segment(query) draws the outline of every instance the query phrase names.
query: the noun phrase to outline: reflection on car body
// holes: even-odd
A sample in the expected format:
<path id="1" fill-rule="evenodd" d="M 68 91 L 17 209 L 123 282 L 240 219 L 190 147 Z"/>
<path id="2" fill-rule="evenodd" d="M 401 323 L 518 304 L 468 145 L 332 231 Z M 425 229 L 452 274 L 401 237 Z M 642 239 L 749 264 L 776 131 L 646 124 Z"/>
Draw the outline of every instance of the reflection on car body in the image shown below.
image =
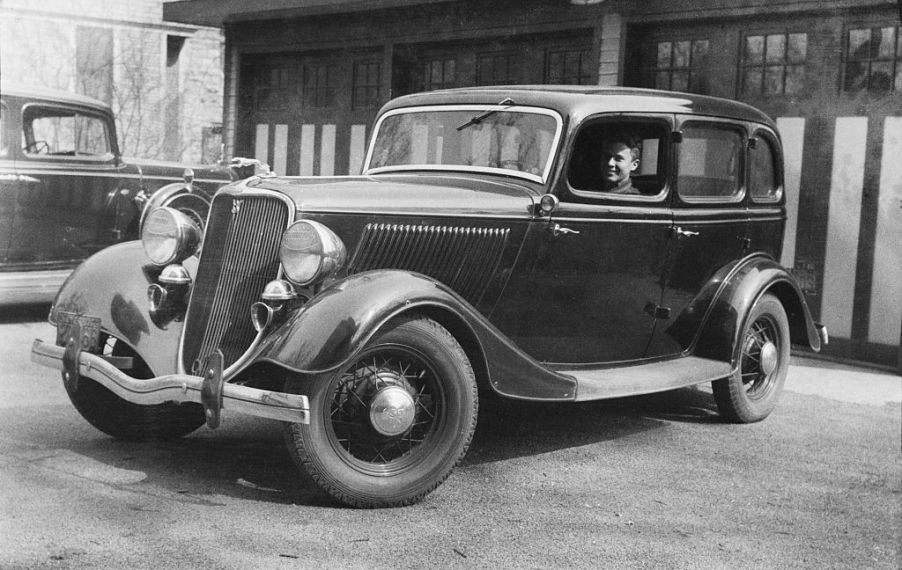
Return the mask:
<path id="1" fill-rule="evenodd" d="M 786 375 L 791 343 L 818 350 L 827 333 L 813 321 L 795 280 L 778 262 L 785 218 L 781 143 L 772 120 L 749 106 L 725 100 L 656 91 L 548 86 L 473 88 L 409 95 L 388 103 L 377 117 L 362 176 L 312 178 L 256 177 L 221 188 L 212 201 L 201 244 L 190 219 L 169 207 L 150 212 L 141 241 L 117 245 L 88 258 L 59 293 L 50 317 L 60 330 L 57 343 L 34 342 L 34 360 L 62 370 L 67 391 L 87 421 L 119 438 L 180 437 L 205 423 L 216 428 L 222 408 L 285 421 L 286 442 L 295 460 L 329 495 L 346 504 L 365 507 L 405 505 L 419 500 L 441 483 L 466 451 L 476 425 L 480 398 L 488 394 L 529 401 L 584 401 L 656 392 L 709 381 L 724 418 L 747 423 L 764 419 L 774 408 Z M 628 130 L 636 143 L 631 194 L 600 190 L 602 141 Z"/>

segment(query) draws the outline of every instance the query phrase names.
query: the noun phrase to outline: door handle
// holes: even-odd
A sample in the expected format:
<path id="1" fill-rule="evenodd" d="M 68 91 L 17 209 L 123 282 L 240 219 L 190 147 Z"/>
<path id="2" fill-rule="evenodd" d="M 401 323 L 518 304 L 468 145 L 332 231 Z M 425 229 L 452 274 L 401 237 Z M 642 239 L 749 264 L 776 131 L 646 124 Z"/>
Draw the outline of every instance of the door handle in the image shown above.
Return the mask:
<path id="1" fill-rule="evenodd" d="M 676 237 L 685 237 L 698 236 L 700 232 L 685 230 L 678 226 L 676 226 L 671 229 Z"/>
<path id="2" fill-rule="evenodd" d="M 554 225 L 549 228 L 553 236 L 557 237 L 563 234 L 579 234 L 580 231 L 564 227 L 559 224 L 555 223 Z"/>

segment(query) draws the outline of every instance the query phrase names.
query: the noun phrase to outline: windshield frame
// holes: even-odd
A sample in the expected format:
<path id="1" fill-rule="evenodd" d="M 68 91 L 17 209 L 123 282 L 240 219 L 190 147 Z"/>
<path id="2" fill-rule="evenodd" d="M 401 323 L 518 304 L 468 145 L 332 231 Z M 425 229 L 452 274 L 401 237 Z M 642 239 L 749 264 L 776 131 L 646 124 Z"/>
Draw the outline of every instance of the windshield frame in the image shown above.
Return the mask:
<path id="1" fill-rule="evenodd" d="M 544 184 L 549 180 L 562 138 L 564 121 L 560 113 L 554 110 L 542 107 L 504 104 L 458 104 L 456 105 L 428 105 L 398 108 L 386 112 L 379 117 L 373 129 L 363 165 L 362 174 L 367 175 L 391 172 L 430 171 L 445 172 L 461 172 L 491 174 L 517 177 Z M 460 112 L 458 111 L 471 112 L 474 116 L 485 112 L 502 113 L 520 113 L 541 115 L 551 117 L 555 122 L 555 130 L 543 172 L 539 175 L 527 172 L 488 166 L 426 164 L 385 166 L 370 168 L 377 136 L 383 123 L 386 119 L 397 115 L 428 112 L 445 112 L 443 111 Z"/>

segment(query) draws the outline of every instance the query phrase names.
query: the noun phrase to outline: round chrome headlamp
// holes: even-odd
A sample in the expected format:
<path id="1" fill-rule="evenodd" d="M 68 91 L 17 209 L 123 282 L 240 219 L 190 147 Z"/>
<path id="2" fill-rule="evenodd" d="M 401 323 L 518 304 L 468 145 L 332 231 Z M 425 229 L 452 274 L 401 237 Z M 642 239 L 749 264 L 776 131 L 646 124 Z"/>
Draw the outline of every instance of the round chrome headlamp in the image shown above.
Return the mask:
<path id="1" fill-rule="evenodd" d="M 280 258 L 285 275 L 291 281 L 299 285 L 306 286 L 330 277 L 343 266 L 346 256 L 346 250 L 342 240 L 323 224 L 310 220 L 300 220 L 291 225 L 283 234 L 280 249 Z"/>
<path id="2" fill-rule="evenodd" d="M 167 207 L 162 207 L 154 210 L 150 213 L 145 221 L 142 229 L 141 238 L 144 251 L 153 264 L 163 266 L 174 263 L 179 263 L 192 255 L 197 251 L 201 241 L 201 233 L 196 224 L 186 215 L 173 208 Z"/>

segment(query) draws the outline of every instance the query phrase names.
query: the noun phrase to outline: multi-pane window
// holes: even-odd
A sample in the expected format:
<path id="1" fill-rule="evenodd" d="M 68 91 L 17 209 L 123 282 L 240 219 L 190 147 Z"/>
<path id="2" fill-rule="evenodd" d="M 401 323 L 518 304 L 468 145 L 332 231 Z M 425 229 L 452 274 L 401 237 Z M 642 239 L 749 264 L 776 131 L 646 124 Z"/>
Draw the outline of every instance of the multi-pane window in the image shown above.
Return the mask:
<path id="1" fill-rule="evenodd" d="M 423 64 L 423 90 L 427 91 L 432 90 L 454 87 L 456 76 L 456 63 L 454 58 L 441 58 L 427 61 Z"/>
<path id="2" fill-rule="evenodd" d="M 353 69 L 352 108 L 357 109 L 378 106 L 381 102 L 382 64 L 377 62 L 355 62 Z"/>
<path id="3" fill-rule="evenodd" d="M 581 85 L 592 84 L 594 78 L 593 74 L 591 52 L 587 49 L 582 50 L 556 50 L 548 52 L 545 74 L 545 84 L 566 84 Z"/>
<path id="4" fill-rule="evenodd" d="M 477 85 L 494 85 L 513 84 L 518 83 L 519 71 L 519 60 L 517 54 L 485 54 L 478 57 L 477 66 Z"/>
<path id="5" fill-rule="evenodd" d="M 654 70 L 655 78 L 655 87 L 659 89 L 687 92 L 707 93 L 709 86 L 707 75 L 708 56 L 710 51 L 710 41 L 705 39 L 692 40 L 658 42 L 657 47 L 656 65 Z"/>
<path id="6" fill-rule="evenodd" d="M 290 101 L 290 94 L 291 68 L 286 65 L 277 66 L 271 65 L 260 65 L 246 68 L 246 73 L 250 74 L 249 81 L 251 88 L 249 95 L 253 109 L 270 111 L 287 109 Z"/>
<path id="7" fill-rule="evenodd" d="M 331 105 L 335 100 L 337 72 L 335 66 L 331 65 L 305 65 L 303 69 L 303 74 L 302 101 L 305 106 L 322 108 Z"/>
<path id="8" fill-rule="evenodd" d="M 807 33 L 782 33 L 765 35 L 750 35 L 745 38 L 743 53 L 742 84 L 743 94 L 750 95 L 762 94 L 766 95 L 797 94 L 801 92 L 804 84 L 805 63 L 807 56 Z"/>
<path id="9" fill-rule="evenodd" d="M 875 92 L 902 91 L 902 41 L 900 41 L 900 26 L 884 26 L 882 27 L 850 29 L 848 33 L 845 69 L 845 77 L 844 90 L 849 91 L 866 91 Z"/>

